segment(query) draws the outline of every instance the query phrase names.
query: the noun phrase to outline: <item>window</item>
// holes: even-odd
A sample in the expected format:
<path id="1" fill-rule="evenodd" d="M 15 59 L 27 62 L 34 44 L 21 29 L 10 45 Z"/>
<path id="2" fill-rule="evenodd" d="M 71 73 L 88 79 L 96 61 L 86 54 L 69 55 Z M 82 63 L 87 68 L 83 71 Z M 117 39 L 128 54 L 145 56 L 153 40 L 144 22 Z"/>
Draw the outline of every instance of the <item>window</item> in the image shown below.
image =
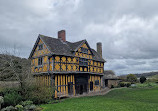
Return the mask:
<path id="1" fill-rule="evenodd" d="M 88 49 L 81 47 L 81 52 L 87 54 L 88 54 Z"/>
<path id="2" fill-rule="evenodd" d="M 42 65 L 43 61 L 43 58 L 41 57 L 39 58 L 38 59 L 38 65 Z"/>
<path id="3" fill-rule="evenodd" d="M 39 51 L 40 50 L 43 50 L 43 44 L 42 44 L 38 46 Z"/>
<path id="4" fill-rule="evenodd" d="M 54 71 L 54 60 L 52 60 L 52 71 Z"/>
<path id="5" fill-rule="evenodd" d="M 84 58 L 79 58 L 79 65 L 82 66 L 88 66 L 88 60 Z"/>
<path id="6" fill-rule="evenodd" d="M 95 80 L 95 85 L 99 85 L 99 80 Z"/>

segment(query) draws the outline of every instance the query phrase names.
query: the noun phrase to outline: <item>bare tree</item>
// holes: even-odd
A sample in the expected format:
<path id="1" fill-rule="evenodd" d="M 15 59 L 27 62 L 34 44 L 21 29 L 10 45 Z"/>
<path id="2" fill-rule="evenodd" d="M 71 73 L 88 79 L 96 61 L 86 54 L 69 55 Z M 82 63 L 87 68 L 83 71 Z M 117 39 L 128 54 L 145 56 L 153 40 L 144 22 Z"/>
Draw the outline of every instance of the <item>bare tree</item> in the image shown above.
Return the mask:
<path id="1" fill-rule="evenodd" d="M 28 86 L 28 83 L 32 77 L 31 78 L 30 69 L 30 64 L 29 60 L 17 57 L 16 57 L 7 51 L 4 52 L 2 52 L 2 54 L 0 56 L 1 67 L 0 72 L 1 78 L 4 74 L 4 72 L 7 76 L 7 72 L 8 70 L 11 74 L 10 73 L 10 78 L 9 78 L 10 80 L 14 80 L 18 81 L 19 85 L 19 87 L 21 90 L 23 94 L 25 92 L 25 88 L 27 84 Z M 3 80 L 5 81 L 8 80 L 8 78 L 4 78 Z M 16 51 L 12 51 L 15 53 L 16 53 Z"/>

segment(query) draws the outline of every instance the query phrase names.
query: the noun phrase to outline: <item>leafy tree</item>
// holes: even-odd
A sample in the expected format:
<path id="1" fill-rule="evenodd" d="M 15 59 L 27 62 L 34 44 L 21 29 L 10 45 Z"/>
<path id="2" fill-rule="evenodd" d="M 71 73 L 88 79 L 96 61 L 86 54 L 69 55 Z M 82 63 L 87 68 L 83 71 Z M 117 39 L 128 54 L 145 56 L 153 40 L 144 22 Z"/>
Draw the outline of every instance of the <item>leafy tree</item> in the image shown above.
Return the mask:
<path id="1" fill-rule="evenodd" d="M 140 78 L 140 82 L 143 83 L 146 81 L 146 77 L 145 76 L 141 76 Z"/>
<path id="2" fill-rule="evenodd" d="M 130 74 L 128 75 L 127 76 L 127 81 L 133 83 L 137 82 L 137 78 L 134 74 Z"/>

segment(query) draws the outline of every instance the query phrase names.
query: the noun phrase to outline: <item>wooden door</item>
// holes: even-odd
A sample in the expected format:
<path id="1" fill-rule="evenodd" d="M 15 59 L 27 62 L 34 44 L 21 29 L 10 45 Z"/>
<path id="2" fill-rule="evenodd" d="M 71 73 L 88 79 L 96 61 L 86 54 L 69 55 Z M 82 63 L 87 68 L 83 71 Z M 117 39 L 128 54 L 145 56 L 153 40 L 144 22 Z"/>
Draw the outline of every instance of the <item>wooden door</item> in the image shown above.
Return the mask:
<path id="1" fill-rule="evenodd" d="M 93 91 L 93 82 L 90 82 L 90 91 Z"/>
<path id="2" fill-rule="evenodd" d="M 68 82 L 68 93 L 69 95 L 73 95 L 73 82 Z"/>

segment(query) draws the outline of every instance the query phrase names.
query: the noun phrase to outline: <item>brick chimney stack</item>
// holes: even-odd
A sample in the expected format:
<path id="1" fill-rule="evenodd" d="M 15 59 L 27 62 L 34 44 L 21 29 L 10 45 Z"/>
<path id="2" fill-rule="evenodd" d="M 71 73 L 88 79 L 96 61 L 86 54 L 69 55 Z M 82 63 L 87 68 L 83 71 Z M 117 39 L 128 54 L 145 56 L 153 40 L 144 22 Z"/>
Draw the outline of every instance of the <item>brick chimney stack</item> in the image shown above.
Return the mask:
<path id="1" fill-rule="evenodd" d="M 60 30 L 62 31 L 58 31 L 58 39 L 60 39 L 65 42 L 66 40 L 66 31 L 64 30 Z"/>
<path id="2" fill-rule="evenodd" d="M 103 43 L 99 42 L 97 44 L 97 51 L 100 55 L 102 58 L 102 44 Z"/>

